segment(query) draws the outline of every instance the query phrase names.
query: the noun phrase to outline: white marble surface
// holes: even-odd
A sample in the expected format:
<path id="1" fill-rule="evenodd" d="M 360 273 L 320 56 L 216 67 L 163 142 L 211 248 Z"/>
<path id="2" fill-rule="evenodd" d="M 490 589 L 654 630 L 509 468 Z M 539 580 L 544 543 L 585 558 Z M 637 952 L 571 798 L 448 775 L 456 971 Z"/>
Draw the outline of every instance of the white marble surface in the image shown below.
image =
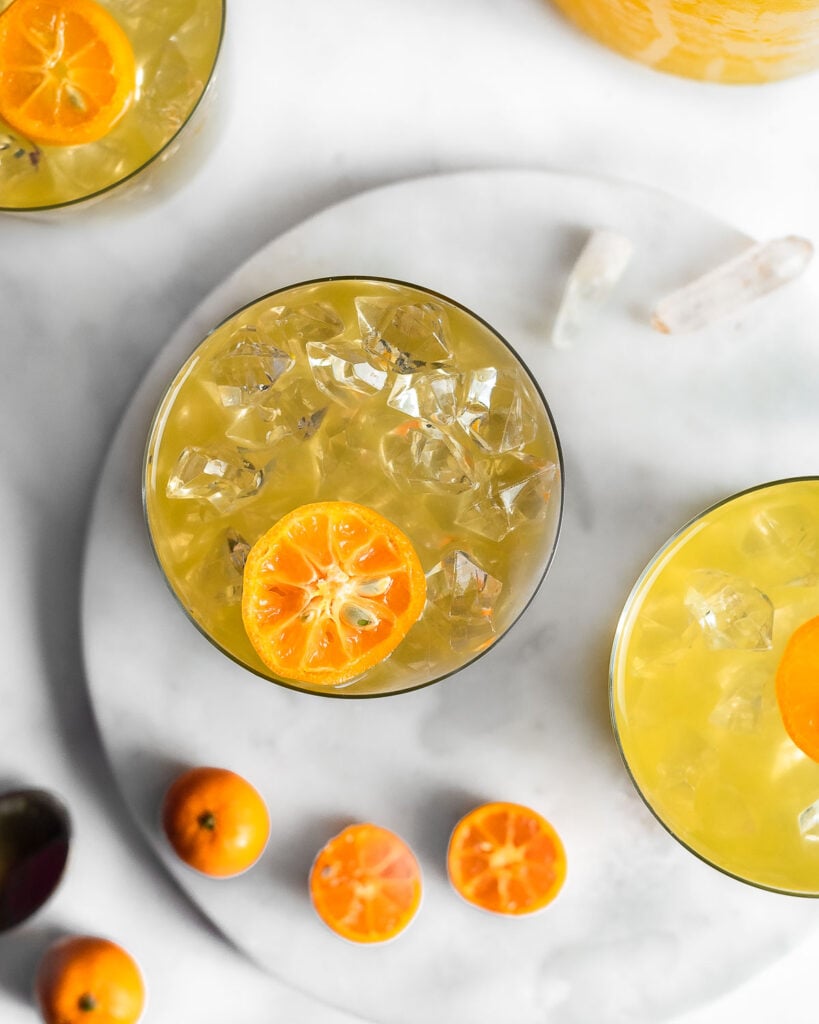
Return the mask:
<path id="1" fill-rule="evenodd" d="M 233 4 L 221 84 L 220 135 L 200 169 L 185 185 L 145 203 L 108 204 L 56 224 L 6 219 L 0 225 L 0 299 L 3 311 L 3 434 L 0 517 L 7 543 L 1 626 L 6 658 L 1 681 L 0 776 L 53 787 L 64 795 L 74 814 L 77 834 L 69 873 L 57 896 L 27 927 L 0 938 L 0 1019 L 16 1024 L 35 1020 L 27 996 L 31 966 L 46 935 L 60 928 L 110 933 L 135 951 L 150 978 L 152 1021 L 285 1019 L 330 1024 L 354 1019 L 297 993 L 251 967 L 212 932 L 159 865 L 126 813 L 104 765 L 85 693 L 78 621 L 79 571 L 92 490 L 111 436 L 142 374 L 176 327 L 212 288 L 263 243 L 328 203 L 367 186 L 425 172 L 480 166 L 552 167 L 631 178 L 707 207 L 758 238 L 793 231 L 819 238 L 819 205 L 813 176 L 819 161 L 819 136 L 810 130 L 818 81 L 815 76 L 760 89 L 723 89 L 664 78 L 627 63 L 580 37 L 539 0 L 429 0 L 414 3 L 308 0 L 286 7 L 244 0 Z M 799 399 L 811 382 L 787 346 L 794 329 L 785 311 L 762 345 L 750 352 L 742 389 L 726 397 L 759 404 L 755 441 L 770 464 L 797 456 L 791 442 L 815 423 Z M 813 980 L 819 941 L 815 932 L 784 958 L 753 971 L 751 979 L 673 1023 L 813 1021 Z M 665 392 L 655 394 L 659 423 L 689 414 L 674 403 L 675 358 L 670 348 Z M 807 301 L 794 314 L 810 318 L 819 275 L 815 266 L 799 286 Z M 738 480 L 733 460 L 703 452 L 730 490 Z M 762 909 L 751 927 L 763 938 L 769 931 L 768 913 Z M 701 352 L 707 382 L 714 350 Z"/>
<path id="2" fill-rule="evenodd" d="M 750 483 L 795 473 L 813 456 L 802 418 L 775 453 L 758 444 L 767 417 L 753 394 L 758 372 L 744 354 L 765 355 L 780 324 L 787 328 L 789 356 L 811 380 L 819 369 L 810 321 L 819 310 L 800 286 L 679 346 L 647 326 L 653 299 L 748 245 L 739 231 L 661 192 L 596 179 L 528 171 L 477 171 L 418 179 L 369 191 L 326 210 L 272 242 L 221 284 L 178 330 L 145 377 L 108 453 L 90 525 L 82 597 L 85 661 L 95 713 L 113 770 L 136 821 L 185 890 L 236 944 L 277 977 L 330 1003 L 389 1024 L 411 1024 L 437 1013 L 451 1024 L 491 1024 L 506 1013 L 521 1024 L 538 1024 L 546 1008 L 568 1024 L 651 1024 L 720 993 L 796 943 L 814 925 L 815 906 L 762 893 L 712 873 L 674 844 L 648 815 L 618 761 L 606 716 L 607 651 L 619 609 L 650 551 L 696 508 Z M 552 405 L 567 460 L 563 534 L 553 568 L 521 622 L 488 655 L 453 678 L 415 694 L 375 701 L 326 701 L 272 687 L 238 668 L 204 640 L 177 606 L 158 573 L 140 517 L 140 463 L 152 414 L 171 377 L 210 327 L 261 294 L 293 280 L 342 273 L 347 267 L 437 286 L 485 316 L 518 349 Z M 528 922 L 499 922 L 454 899 L 442 870 L 448 833 L 466 809 L 491 798 L 537 806 L 555 825 L 565 841 L 571 868 L 565 891 L 551 909 Z M 383 949 L 365 951 L 337 941 L 312 914 L 304 883 L 317 848 L 344 824 L 371 819 L 399 831 L 420 856 L 425 872 L 425 906 L 409 935 Z M 235 769 L 259 786 L 276 824 L 261 865 L 229 885 L 202 880 L 170 857 L 156 821 L 162 793 L 183 765 L 210 762 Z M 557 351 L 546 341 L 564 279 L 584 239 L 600 224 L 631 238 L 636 255 L 605 312 L 570 349 Z M 794 409 L 819 428 L 810 388 L 799 388 Z M 732 467 L 710 440 L 715 435 L 732 439 Z M 686 415 L 662 420 L 670 389 Z M 778 370 L 770 380 L 787 387 L 789 370 Z M 704 354 L 712 352 L 707 383 L 701 374 Z"/>

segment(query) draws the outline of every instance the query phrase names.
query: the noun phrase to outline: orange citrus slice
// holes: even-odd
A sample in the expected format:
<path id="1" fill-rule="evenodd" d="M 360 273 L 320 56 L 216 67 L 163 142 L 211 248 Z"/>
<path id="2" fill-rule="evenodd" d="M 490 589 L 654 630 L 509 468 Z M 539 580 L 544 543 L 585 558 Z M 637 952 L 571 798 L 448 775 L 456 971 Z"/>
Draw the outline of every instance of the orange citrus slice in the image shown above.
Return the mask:
<path id="1" fill-rule="evenodd" d="M 0 17 L 0 114 L 12 128 L 36 142 L 57 145 L 74 145 L 95 141 L 106 135 L 125 112 L 134 94 L 136 74 L 134 54 L 129 40 L 115 19 L 94 0 L 15 0 Z"/>
<path id="2" fill-rule="evenodd" d="M 375 943 L 392 939 L 407 927 L 419 908 L 422 892 L 421 870 L 414 854 L 402 839 L 390 831 L 372 824 L 355 824 L 346 828 L 320 851 L 312 867 L 309 882 L 311 899 L 320 918 L 336 933 L 354 942 Z"/>
<path id="3" fill-rule="evenodd" d="M 396 648 L 423 610 L 426 593 L 425 575 L 411 542 L 400 529 L 372 509 L 349 502 L 322 502 L 299 507 L 282 518 L 252 546 L 244 570 L 242 616 L 247 635 L 264 664 L 280 677 L 308 683 L 334 685 L 350 680 L 383 660 Z"/>
<path id="4" fill-rule="evenodd" d="M 561 840 L 549 822 L 533 810 L 514 803 L 499 802 L 485 804 L 471 811 L 456 825 L 450 840 L 447 857 L 448 874 L 453 887 L 467 901 L 483 909 L 504 915 L 522 915 L 536 912 L 551 902 L 561 889 L 566 876 L 566 857 Z"/>
<path id="5" fill-rule="evenodd" d="M 777 701 L 785 730 L 798 748 L 815 761 L 819 761 L 819 616 L 809 620 L 794 631 L 787 643 L 777 670 L 775 684 Z"/>

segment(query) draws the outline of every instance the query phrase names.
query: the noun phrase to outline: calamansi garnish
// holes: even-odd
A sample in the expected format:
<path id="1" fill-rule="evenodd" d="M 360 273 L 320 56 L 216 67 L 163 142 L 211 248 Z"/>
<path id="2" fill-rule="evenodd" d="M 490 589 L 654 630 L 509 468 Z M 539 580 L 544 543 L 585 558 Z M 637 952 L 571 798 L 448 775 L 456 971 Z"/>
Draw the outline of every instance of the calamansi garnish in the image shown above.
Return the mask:
<path id="1" fill-rule="evenodd" d="M 351 680 L 382 661 L 395 649 L 421 614 L 426 598 L 426 582 L 421 564 L 409 538 L 394 524 L 370 508 L 353 503 L 328 501 L 301 506 L 283 517 L 255 543 L 248 556 L 244 571 L 242 618 L 247 635 L 262 661 L 273 673 L 285 679 L 320 685 L 336 685 Z"/>
<path id="2" fill-rule="evenodd" d="M 55 145 L 76 145 L 95 141 L 106 135 L 126 111 L 134 95 L 136 74 L 134 53 L 128 38 L 114 17 L 94 0 L 15 0 L 0 17 L 0 116 L 24 136 L 40 143 Z"/>
<path id="3" fill-rule="evenodd" d="M 819 616 L 807 621 L 794 631 L 787 643 L 777 670 L 775 683 L 777 701 L 786 732 L 800 750 L 815 761 L 819 761 Z"/>

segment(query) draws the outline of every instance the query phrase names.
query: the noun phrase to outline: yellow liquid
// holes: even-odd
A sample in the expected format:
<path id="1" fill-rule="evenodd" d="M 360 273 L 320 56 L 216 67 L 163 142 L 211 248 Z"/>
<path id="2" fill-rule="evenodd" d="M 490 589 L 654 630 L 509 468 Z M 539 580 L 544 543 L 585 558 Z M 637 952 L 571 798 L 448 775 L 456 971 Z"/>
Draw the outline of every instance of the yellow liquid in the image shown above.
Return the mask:
<path id="1" fill-rule="evenodd" d="M 767 82 L 808 71 L 819 66 L 819 4 L 814 0 L 555 0 L 558 6 L 587 33 L 621 53 L 663 71 L 714 82 L 741 83 Z"/>
<path id="2" fill-rule="evenodd" d="M 819 614 L 819 480 L 792 480 L 747 492 L 703 514 L 660 552 L 637 586 L 624 613 L 612 663 L 612 705 L 616 731 L 626 763 L 642 795 L 668 829 L 688 847 L 715 866 L 754 884 L 792 893 L 819 894 L 819 828 L 801 815 L 819 799 L 819 765 L 801 752 L 785 733 L 775 696 L 774 676 L 786 642 L 797 627 Z"/>
<path id="3" fill-rule="evenodd" d="M 102 0 L 101 5 L 117 19 L 134 48 L 137 70 L 137 92 L 123 118 L 99 141 L 76 146 L 44 146 L 28 140 L 0 120 L 0 210 L 34 210 L 76 202 L 102 193 L 135 174 L 161 153 L 167 155 L 169 146 L 189 120 L 200 101 L 209 82 L 218 54 L 223 28 L 224 0 Z"/>
<path id="4" fill-rule="evenodd" d="M 340 279 L 298 286 L 269 296 L 236 314 L 207 338 L 184 365 L 160 406 L 149 441 L 145 485 L 147 519 L 155 550 L 169 583 L 192 619 L 214 643 L 243 665 L 271 679 L 246 637 L 240 615 L 242 552 L 284 514 L 301 505 L 318 500 L 348 500 L 370 506 L 399 526 L 410 537 L 428 576 L 428 603 L 407 637 L 387 660 L 338 692 L 344 695 L 394 692 L 419 686 L 463 667 L 504 633 L 527 605 L 544 573 L 555 544 L 561 505 L 561 485 L 557 441 L 541 395 L 514 354 L 488 327 L 459 306 L 419 289 L 371 280 Z M 228 354 L 249 341 L 279 350 L 293 364 L 263 393 L 240 394 Z M 201 479 L 187 486 L 192 449 L 238 464 L 237 488 L 244 496 L 202 493 Z M 326 381 L 326 368 L 310 366 L 341 354 L 369 381 L 354 388 L 332 385 L 322 392 L 314 374 Z M 430 372 L 444 396 L 413 410 L 412 396 Z M 445 565 L 452 569 L 457 551 L 458 570 L 475 579 L 454 602 Z M 497 373 L 495 395 L 485 409 L 475 399 L 475 382 L 485 378 Z M 448 353 L 429 344 L 429 326 L 445 334 Z M 378 346 L 381 335 L 391 341 L 388 355 Z"/>

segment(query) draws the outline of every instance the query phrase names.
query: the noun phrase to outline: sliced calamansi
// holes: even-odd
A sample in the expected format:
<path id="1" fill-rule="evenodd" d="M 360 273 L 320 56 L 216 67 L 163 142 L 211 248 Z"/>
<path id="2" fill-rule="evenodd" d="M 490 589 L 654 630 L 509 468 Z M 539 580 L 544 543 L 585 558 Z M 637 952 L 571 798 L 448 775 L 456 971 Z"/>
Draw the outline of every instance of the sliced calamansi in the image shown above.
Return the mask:
<path id="1" fill-rule="evenodd" d="M 421 870 L 412 851 L 402 839 L 391 831 L 369 823 L 350 825 L 326 844 L 315 860 L 309 879 L 310 897 L 320 918 L 336 933 L 353 942 L 374 943 L 388 941 L 405 929 L 418 911 L 422 894 Z"/>
<path id="2" fill-rule="evenodd" d="M 353 679 L 383 660 L 396 648 L 422 612 L 426 595 L 425 575 L 411 541 L 398 527 L 370 508 L 348 502 L 320 502 L 299 507 L 279 520 L 251 549 L 244 570 L 242 617 L 247 636 L 264 664 L 280 677 L 318 685 L 337 685 Z"/>
<path id="3" fill-rule="evenodd" d="M 777 702 L 785 729 L 792 741 L 809 757 L 815 761 L 819 761 L 819 616 L 807 621 L 794 631 L 787 643 L 776 673 L 775 685 Z"/>
<path id="4" fill-rule="evenodd" d="M 520 916 L 538 911 L 553 900 L 563 885 L 566 873 L 566 857 L 563 845 L 553 826 L 537 812 L 522 805 L 505 802 L 495 802 L 479 806 L 466 815 L 453 830 L 448 849 L 447 866 L 451 884 L 465 900 L 483 909 L 499 914 Z"/>
<path id="5" fill-rule="evenodd" d="M 54 145 L 75 145 L 96 141 L 108 133 L 128 108 L 134 93 L 136 77 L 135 57 L 129 39 L 114 17 L 94 0 L 15 0 L 0 17 L 0 114 L 10 126 L 34 141 Z"/>

